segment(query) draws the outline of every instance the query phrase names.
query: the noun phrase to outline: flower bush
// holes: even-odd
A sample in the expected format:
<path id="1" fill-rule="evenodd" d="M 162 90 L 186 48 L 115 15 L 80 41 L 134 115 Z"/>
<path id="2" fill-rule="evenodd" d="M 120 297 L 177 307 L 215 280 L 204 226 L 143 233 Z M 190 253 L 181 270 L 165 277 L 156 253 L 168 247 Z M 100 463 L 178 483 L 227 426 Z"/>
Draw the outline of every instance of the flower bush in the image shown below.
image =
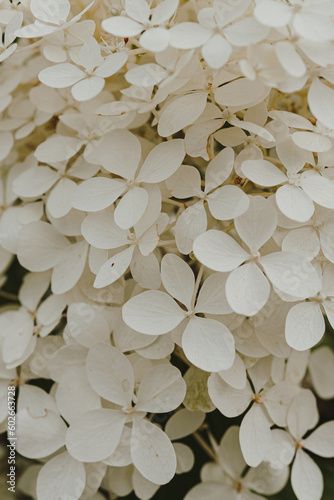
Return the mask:
<path id="1" fill-rule="evenodd" d="M 128 496 L 145 500 L 160 498 L 169 482 L 173 497 L 188 500 L 258 500 L 282 493 L 289 481 L 297 500 L 329 499 L 317 457 L 334 457 L 334 420 L 319 408 L 334 396 L 334 357 L 328 337 L 334 323 L 334 1 L 324 0 L 0 0 L 0 114 L 1 207 L 0 224 L 0 347 L 1 431 L 7 431 L 7 386 L 16 386 L 16 445 L 20 467 L 17 491 L 39 500 L 98 500 Z M 184 495 L 174 486 L 174 474 L 186 474 L 195 469 Z M 212 428 L 211 414 L 216 416 L 219 430 Z"/>

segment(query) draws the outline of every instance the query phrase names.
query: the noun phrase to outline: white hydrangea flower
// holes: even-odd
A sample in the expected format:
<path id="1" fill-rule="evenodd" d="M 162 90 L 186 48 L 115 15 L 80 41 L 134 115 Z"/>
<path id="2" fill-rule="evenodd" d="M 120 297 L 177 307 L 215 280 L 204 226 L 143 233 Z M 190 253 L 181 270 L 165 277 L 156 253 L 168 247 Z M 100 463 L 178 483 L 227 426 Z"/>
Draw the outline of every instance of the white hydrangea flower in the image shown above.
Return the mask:
<path id="1" fill-rule="evenodd" d="M 224 324 L 217 320 L 198 316 L 204 313 L 219 314 L 225 298 L 224 289 L 219 290 L 218 296 L 215 282 L 207 278 L 197 295 L 200 282 L 195 283 L 195 277 L 190 267 L 180 258 L 168 253 L 161 262 L 161 279 L 164 287 L 168 293 L 154 290 L 144 292 L 133 297 L 123 306 L 122 315 L 126 324 L 135 330 L 148 335 L 162 335 L 167 333 L 182 324 L 182 335 L 181 342 L 184 353 L 193 364 L 206 371 L 218 371 L 230 368 L 233 363 L 235 355 L 233 335 Z M 210 298 L 215 296 L 216 307 L 210 303 Z M 181 309 L 176 300 L 182 304 L 186 309 Z"/>
<path id="2" fill-rule="evenodd" d="M 21 471 L 16 490 L 36 500 L 98 500 L 129 495 L 145 500 L 162 495 L 190 498 L 262 500 L 273 495 L 283 496 L 289 476 L 297 500 L 319 500 L 325 494 L 322 473 L 308 452 L 329 460 L 334 455 L 333 424 L 322 404 L 318 413 L 315 396 L 326 401 L 333 398 L 334 357 L 330 335 L 334 325 L 333 305 L 334 223 L 334 5 L 328 0 L 72 0 L 0 0 L 0 368 L 1 432 L 6 432 L 8 388 L 16 388 L 17 452 Z M 191 473 L 184 479 L 189 493 L 179 490 L 172 476 Z M 204 465 L 200 446 L 213 462 Z M 202 467 L 200 484 L 194 485 L 198 468 Z M 219 446 L 217 440 L 220 428 L 226 430 Z M 229 427 L 231 418 L 238 418 L 239 426 Z"/>
<path id="3" fill-rule="evenodd" d="M 291 472 L 291 482 L 293 490 L 298 500 L 303 500 L 308 497 L 314 499 L 321 499 L 324 486 L 321 472 L 317 464 L 309 456 L 304 450 L 310 451 L 316 455 L 324 457 L 333 457 L 334 453 L 333 430 L 334 421 L 330 421 L 321 425 L 305 438 L 305 434 L 316 426 L 319 420 L 319 416 L 315 396 L 308 390 L 304 390 L 295 396 L 288 411 L 287 420 L 288 431 L 282 431 L 278 430 L 274 431 L 275 435 L 275 445 L 271 448 L 268 458 L 273 467 L 280 468 L 293 461 Z M 282 458 L 284 462 L 282 465 Z"/>
<path id="4" fill-rule="evenodd" d="M 145 374 L 135 394 L 133 393 L 135 385 L 134 371 L 129 360 L 116 349 L 105 344 L 96 344 L 89 352 L 87 360 L 87 372 L 88 380 L 93 389 L 103 398 L 113 402 L 117 409 L 104 408 L 84 413 L 72 422 L 66 436 L 66 445 L 71 455 L 80 461 L 91 462 L 113 459 L 113 453 L 117 451 L 118 446 L 130 447 L 131 459 L 136 467 L 147 479 L 159 484 L 164 484 L 172 478 L 176 469 L 176 459 L 174 450 L 171 443 L 165 434 L 156 426 L 143 418 L 147 412 L 164 412 L 174 410 L 183 399 L 185 394 L 185 384 L 179 372 L 176 368 L 166 364 L 157 365 Z M 94 427 L 94 440 L 99 440 L 99 446 L 92 446 L 87 440 L 87 433 L 91 432 Z M 109 381 L 106 385 L 106 376 L 109 372 Z M 125 424 L 131 424 L 130 432 L 128 437 L 129 426 Z"/>
<path id="5" fill-rule="evenodd" d="M 103 90 L 105 83 L 105 79 L 115 74 L 126 62 L 128 57 L 126 51 L 122 51 L 103 58 L 100 53 L 100 47 L 93 37 L 89 41 L 85 42 L 77 53 L 72 53 L 72 59 L 75 64 L 66 62 L 52 66 L 41 71 L 38 76 L 41 82 L 52 88 L 64 88 L 71 87 L 72 96 L 79 101 L 86 101 L 95 97 Z M 80 65 L 83 69 L 79 68 Z"/>
<path id="6" fill-rule="evenodd" d="M 189 500 L 200 500 L 205 496 L 210 499 L 221 498 L 223 494 L 227 498 L 236 498 L 246 500 L 250 498 L 258 500 L 266 498 L 261 495 L 271 495 L 281 491 L 287 481 L 288 475 L 288 468 L 283 469 L 278 472 L 265 464 L 249 470 L 246 474 L 242 474 L 246 469 L 246 464 L 243 458 L 239 444 L 238 437 L 239 429 L 235 426 L 231 426 L 225 433 L 219 445 L 216 444 L 217 463 L 208 463 L 204 465 L 201 471 L 201 476 L 202 482 L 190 490 L 184 499 Z"/>
<path id="7" fill-rule="evenodd" d="M 67 28 L 70 26 L 75 24 L 94 3 L 94 1 L 92 2 L 78 14 L 69 20 L 68 19 L 71 8 L 71 3 L 67 0 L 31 0 L 30 5 L 30 9 L 32 14 L 35 19 L 33 23 L 16 30 L 16 36 L 23 38 L 31 38 L 42 37 Z"/>

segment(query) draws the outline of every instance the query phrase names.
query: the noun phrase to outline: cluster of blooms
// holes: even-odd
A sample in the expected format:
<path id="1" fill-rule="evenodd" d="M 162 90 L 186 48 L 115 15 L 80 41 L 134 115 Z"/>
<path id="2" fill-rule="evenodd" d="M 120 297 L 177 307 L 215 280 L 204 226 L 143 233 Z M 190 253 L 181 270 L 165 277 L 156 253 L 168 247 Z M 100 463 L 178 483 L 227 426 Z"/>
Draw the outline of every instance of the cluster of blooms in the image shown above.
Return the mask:
<path id="1" fill-rule="evenodd" d="M 122 497 L 133 491 L 139 499 L 148 500 L 177 474 L 192 470 L 195 454 L 181 439 L 193 435 L 214 460 L 202 468 L 201 481 L 187 493 L 186 500 L 261 500 L 282 490 L 290 479 L 297 500 L 320 500 L 324 491 L 322 472 L 308 452 L 323 457 L 334 457 L 334 420 L 320 424 L 316 398 L 333 399 L 334 354 L 324 340 L 325 330 L 334 327 L 334 2 L 330 0 L 8 0 L 0 0 L 0 114 L 1 207 L 0 224 L 0 282 L 5 300 L 0 311 L 0 374 L 2 431 L 6 428 L 7 384 L 17 385 L 17 449 L 27 466 L 18 487 L 37 500 L 100 500 L 108 494 Z M 239 416 L 240 426 L 230 426 L 218 444 L 206 422 L 206 414 L 217 409 L 223 421 Z M 12 298 L 5 290 L 15 258 L 26 273 L 16 297 Z"/>

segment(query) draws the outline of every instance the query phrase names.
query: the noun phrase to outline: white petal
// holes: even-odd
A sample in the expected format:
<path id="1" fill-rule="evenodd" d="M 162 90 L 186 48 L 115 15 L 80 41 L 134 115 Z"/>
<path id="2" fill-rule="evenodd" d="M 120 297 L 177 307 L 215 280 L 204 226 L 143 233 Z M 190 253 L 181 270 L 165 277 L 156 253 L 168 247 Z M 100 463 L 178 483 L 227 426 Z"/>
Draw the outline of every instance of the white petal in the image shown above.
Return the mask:
<path id="1" fill-rule="evenodd" d="M 196 92 L 194 93 L 176 97 L 163 108 L 159 119 L 158 128 L 158 132 L 161 137 L 166 137 L 172 135 L 195 122 L 204 111 L 207 101 L 207 92 Z"/>
<path id="2" fill-rule="evenodd" d="M 281 429 L 272 429 L 272 444 L 266 459 L 269 463 L 273 469 L 278 470 L 277 469 L 281 470 L 284 466 L 289 465 L 292 461 L 294 457 L 295 453 L 295 443 L 293 438 L 288 432 Z"/>
<path id="3" fill-rule="evenodd" d="M 219 374 L 213 373 L 208 380 L 208 391 L 212 401 L 222 414 L 229 418 L 237 416 L 243 413 L 247 408 L 252 400 L 252 390 L 248 381 L 243 389 L 237 389 L 233 388 L 224 381 Z"/>
<path id="4" fill-rule="evenodd" d="M 299 254 L 300 253 L 306 256 L 310 261 L 319 254 L 320 248 L 320 244 L 318 235 L 314 228 L 310 226 L 299 228 L 289 231 L 285 238 L 283 239 L 282 244 L 282 250 Z"/>
<path id="5" fill-rule="evenodd" d="M 167 141 L 158 145 L 149 153 L 144 162 L 137 177 L 137 182 L 158 183 L 165 180 L 175 173 L 180 166 L 185 156 L 184 140 L 176 139 L 174 140 Z"/>
<path id="6" fill-rule="evenodd" d="M 292 13 L 288 5 L 272 0 L 266 0 L 265 2 L 261 2 L 256 5 L 254 12 L 256 19 L 264 25 L 276 28 L 277 27 L 282 27 L 287 25 L 291 19 Z"/>
<path id="7" fill-rule="evenodd" d="M 183 408 L 171 416 L 166 424 L 165 431 L 171 440 L 177 440 L 187 436 L 193 433 L 200 427 L 203 422 L 205 418 L 205 414 L 200 411 L 190 411 L 185 408 Z"/>
<path id="8" fill-rule="evenodd" d="M 268 463 L 264 462 L 259 467 L 250 469 L 247 473 L 245 477 L 244 483 L 246 487 L 254 490 L 258 493 L 268 495 L 272 495 L 278 493 L 286 486 L 289 476 L 289 467 L 284 466 L 277 470 L 272 468 Z M 263 500 L 262 496 L 252 494 L 249 498 L 249 500 Z"/>
<path id="9" fill-rule="evenodd" d="M 53 270 L 51 281 L 51 289 L 54 294 L 61 294 L 67 292 L 75 286 L 83 273 L 87 258 L 88 246 L 85 241 L 79 241 L 78 243 L 74 243 L 67 249 L 66 254 Z"/>
<path id="10" fill-rule="evenodd" d="M 105 58 L 104 62 L 98 66 L 98 68 L 94 71 L 94 75 L 99 76 L 97 77 L 107 78 L 118 72 L 126 62 L 128 58 L 128 55 L 126 51 L 122 51 L 111 54 Z"/>
<path id="11" fill-rule="evenodd" d="M 79 210 L 91 212 L 99 211 L 111 205 L 125 190 L 125 184 L 119 180 L 102 177 L 94 177 L 80 184 L 74 194 L 72 203 L 73 207 Z"/>
<path id="12" fill-rule="evenodd" d="M 254 196 L 250 198 L 250 204 L 247 212 L 235 219 L 235 227 L 241 239 L 245 242 L 252 252 L 258 251 L 273 235 L 277 225 L 277 217 L 275 207 L 267 200 L 259 196 Z"/>
<path id="13" fill-rule="evenodd" d="M 176 474 L 182 474 L 190 471 L 194 465 L 195 461 L 195 457 L 193 451 L 186 445 L 182 443 L 175 443 L 173 444 L 176 455 L 177 461 L 177 465 Z"/>
<path id="14" fill-rule="evenodd" d="M 261 81 L 257 80 L 252 81 L 245 78 L 239 78 L 222 86 L 217 88 L 215 92 L 215 97 L 218 103 L 219 104 L 224 106 L 249 107 L 263 101 L 269 93 L 269 88 L 264 85 Z"/>
<path id="15" fill-rule="evenodd" d="M 330 139 L 324 135 L 318 134 L 314 132 L 304 131 L 299 131 L 293 133 L 291 137 L 294 143 L 299 147 L 308 151 L 317 152 L 325 152 L 331 149 L 332 143 Z"/>
<path id="16" fill-rule="evenodd" d="M 85 218 L 81 226 L 81 231 L 83 236 L 89 244 L 99 249 L 114 249 L 126 245 L 128 242 L 128 232 L 119 228 L 115 223 L 112 214 L 108 211 L 99 212 L 90 214 Z"/>
<path id="17" fill-rule="evenodd" d="M 265 458 L 271 446 L 272 439 L 269 420 L 268 419 L 260 405 L 255 403 L 245 416 L 240 427 L 240 434 L 239 436 L 241 449 L 245 460 L 248 465 L 252 467 L 257 467 Z"/>
<path id="18" fill-rule="evenodd" d="M 201 177 L 199 171 L 195 167 L 187 165 L 181 165 L 179 169 L 172 176 L 166 180 L 166 185 L 171 192 L 171 196 L 182 199 L 189 198 L 200 193 L 201 191 Z"/>
<path id="19" fill-rule="evenodd" d="M 45 222 L 36 221 L 26 225 L 22 228 L 19 237 L 18 259 L 22 266 L 31 271 L 43 271 L 50 269 L 58 263 L 63 256 L 69 244 L 66 238 L 58 232 L 52 225 Z"/>
<path id="20" fill-rule="evenodd" d="M 211 36 L 211 32 L 207 29 L 203 27 L 199 24 L 194 22 L 183 22 L 175 25 L 170 31 L 170 45 L 175 48 L 182 49 L 190 49 L 199 47 L 205 43 Z"/>
<path id="21" fill-rule="evenodd" d="M 44 272 L 42 273 L 29 273 L 25 275 L 19 293 L 19 300 L 24 307 L 31 311 L 35 311 L 37 308 L 44 295 L 48 289 L 50 280 L 50 272 Z"/>
<path id="22" fill-rule="evenodd" d="M 167 484 L 173 477 L 176 470 L 176 458 L 174 449 L 169 439 L 165 433 L 155 425 L 143 419 L 133 421 L 133 426 L 131 440 L 131 455 L 134 465 L 145 478 L 156 484 Z"/>
<path id="23" fill-rule="evenodd" d="M 102 312 L 92 305 L 84 302 L 75 302 L 70 304 L 67 311 L 67 334 L 78 343 L 86 347 L 90 347 L 94 345 L 98 342 L 107 342 L 110 335 L 110 330 L 109 325 Z"/>
<path id="24" fill-rule="evenodd" d="M 303 389 L 295 396 L 289 408 L 287 416 L 288 429 L 291 434 L 296 440 L 300 440 L 304 436 L 306 432 L 315 427 L 319 419 L 319 415 L 317 407 L 316 399 L 312 392 L 307 389 Z"/>
<path id="25" fill-rule="evenodd" d="M 224 183 L 232 173 L 234 163 L 235 155 L 233 149 L 230 147 L 226 147 L 216 155 L 209 163 L 205 171 L 205 192 L 207 193 Z"/>
<path id="26" fill-rule="evenodd" d="M 315 202 L 324 207 L 332 209 L 334 208 L 334 181 L 331 180 L 318 174 L 313 174 L 309 175 L 302 175 L 301 180 L 301 186 L 304 192 Z"/>
<path id="27" fill-rule="evenodd" d="M 200 483 L 195 486 L 188 492 L 184 498 L 184 500 L 201 500 L 205 498 L 212 500 L 220 500 L 223 498 L 228 498 L 232 500 L 236 500 L 235 492 L 231 487 L 221 482 L 203 482 L 205 483 Z"/>
<path id="28" fill-rule="evenodd" d="M 334 420 L 323 424 L 316 429 L 312 434 L 303 441 L 303 447 L 319 456 L 327 458 L 332 458 L 334 455 Z"/>
<path id="29" fill-rule="evenodd" d="M 121 496 L 125 496 L 130 494 L 134 487 L 134 473 L 132 465 L 127 467 L 113 467 L 109 468 L 108 473 L 106 479 L 107 479 L 108 489 L 110 488 L 111 491 L 117 495 Z"/>
<path id="30" fill-rule="evenodd" d="M 62 178 L 50 193 L 47 200 L 47 207 L 48 213 L 52 216 L 50 217 L 59 218 L 63 217 L 69 213 L 72 207 L 72 200 L 76 187 L 77 187 L 75 182 L 71 180 L 66 178 Z"/>
<path id="31" fill-rule="evenodd" d="M 54 163 L 61 162 L 67 160 L 71 158 L 78 152 L 82 145 L 82 141 L 77 138 L 57 135 L 55 135 L 50 137 L 36 148 L 34 154 L 38 161 L 44 163 Z"/>
<path id="32" fill-rule="evenodd" d="M 126 418 L 125 414 L 111 409 L 96 409 L 81 415 L 72 422 L 66 433 L 66 446 L 69 453 L 76 459 L 82 462 L 94 462 L 106 459 L 116 448 L 120 440 Z"/>
<path id="33" fill-rule="evenodd" d="M 303 500 L 321 500 L 324 486 L 322 474 L 318 466 L 303 450 L 299 449 L 297 452 L 291 471 L 291 484 L 294 492 L 298 499 Z"/>
<path id="34" fill-rule="evenodd" d="M 306 71 L 306 67 L 304 62 L 302 58 L 296 50 L 294 45 L 287 41 L 281 41 L 276 44 L 275 47 L 276 54 L 280 63 L 288 74 L 296 78 L 300 78 L 304 75 Z"/>
<path id="35" fill-rule="evenodd" d="M 162 24 L 172 17 L 176 10 L 178 6 L 178 0 L 165 0 L 162 2 L 153 9 L 152 10 L 152 17 L 151 22 L 155 25 Z"/>
<path id="36" fill-rule="evenodd" d="M 197 237 L 194 243 L 193 250 L 196 257 L 201 263 L 216 271 L 225 272 L 231 271 L 247 260 L 248 255 L 232 237 L 222 231 L 214 230 L 210 230 Z"/>
<path id="37" fill-rule="evenodd" d="M 44 1 L 38 0 L 32 0 L 30 4 L 30 8 L 33 15 L 38 19 L 47 23 L 62 24 L 67 18 L 70 12 L 70 3 L 66 0 L 58 0 L 60 1 L 48 0 Z"/>
<path id="38" fill-rule="evenodd" d="M 188 254 L 192 251 L 195 238 L 203 233 L 207 227 L 207 215 L 203 203 L 196 203 L 184 210 L 178 218 L 175 227 L 175 239 L 178 250 L 183 254 Z"/>
<path id="39" fill-rule="evenodd" d="M 135 251 L 134 256 L 131 262 L 130 266 L 130 270 L 133 278 L 138 284 L 144 288 L 151 289 L 159 289 L 161 285 L 160 268 L 160 264 L 156 255 L 152 253 L 146 256 L 142 255 L 140 251 Z"/>
<path id="40" fill-rule="evenodd" d="M 131 37 L 136 36 L 143 30 L 143 26 L 136 21 L 124 16 L 113 16 L 102 21 L 102 28 L 107 32 L 115 36 L 124 38 L 125 37 Z"/>
<path id="41" fill-rule="evenodd" d="M 144 477 L 138 470 L 139 469 L 134 468 L 131 479 L 131 485 L 129 493 L 133 490 L 137 497 L 140 498 L 147 499 L 152 498 L 159 489 L 159 485 L 155 484 Z M 116 469 L 117 473 L 120 468 Z"/>
<path id="42" fill-rule="evenodd" d="M 218 272 L 210 275 L 204 282 L 200 289 L 196 303 L 195 311 L 199 313 L 220 314 L 228 314 L 232 312 L 226 298 L 225 287 L 227 276 Z"/>
<path id="43" fill-rule="evenodd" d="M 242 171 L 245 176 L 249 179 L 256 184 L 267 187 L 275 186 L 283 183 L 287 181 L 287 177 L 283 172 L 270 162 L 266 160 L 247 160 L 242 163 Z"/>
<path id="44" fill-rule="evenodd" d="M 305 298 L 312 297 L 318 293 L 321 287 L 319 276 L 315 269 L 306 258 L 296 254 L 285 252 L 275 252 L 267 255 L 261 258 L 261 263 L 267 276 L 275 287 L 282 292 L 297 298 Z"/>
<path id="45" fill-rule="evenodd" d="M 141 157 L 141 146 L 140 142 L 136 136 L 127 130 L 119 129 L 104 135 L 97 148 L 92 149 L 89 153 L 85 154 L 87 161 L 101 165 L 107 170 L 128 180 L 133 180 Z"/>
<path id="46" fill-rule="evenodd" d="M 334 26 L 331 18 L 327 16 L 321 15 L 317 15 L 317 11 L 308 13 L 306 9 L 296 13 L 293 19 L 293 26 L 297 33 L 302 37 L 315 42 L 323 42 L 329 40 L 333 40 L 334 36 Z"/>
<path id="47" fill-rule="evenodd" d="M 83 492 L 86 482 L 86 475 L 85 468 L 83 464 L 75 460 L 66 452 L 64 452 L 48 461 L 41 469 L 37 478 L 36 489 L 37 497 L 41 500 L 57 500 L 62 497 L 71 496 L 74 498 L 79 498 Z"/>
<path id="48" fill-rule="evenodd" d="M 224 33 L 228 41 L 233 45 L 239 47 L 244 47 L 255 44 L 265 39 L 269 33 L 269 29 L 261 24 L 252 16 L 248 16 L 236 22 L 225 27 Z"/>
<path id="49" fill-rule="evenodd" d="M 179 370 L 175 367 L 169 364 L 162 364 L 154 367 L 145 374 L 140 384 L 137 394 L 136 410 L 154 413 L 162 413 L 171 411 L 177 408 L 183 402 L 186 392 L 186 385 Z"/>
<path id="50" fill-rule="evenodd" d="M 96 392 L 91 388 L 88 382 L 84 367 L 80 367 L 74 366 L 65 371 L 65 372 L 57 385 L 55 396 L 57 407 L 63 418 L 65 418 L 68 423 L 70 423 L 80 415 L 92 410 L 97 409 L 101 407 L 100 398 Z"/>
<path id="51" fill-rule="evenodd" d="M 118 350 L 110 345 L 102 343 L 97 343 L 90 349 L 87 357 L 86 368 L 88 380 L 92 387 L 101 397 L 121 406 L 126 406 L 130 405 L 134 388 L 134 375 L 132 367 L 127 357 Z"/>
<path id="52" fill-rule="evenodd" d="M 196 317 L 190 320 L 182 336 L 182 347 L 187 358 L 196 366 L 205 371 L 214 372 L 230 368 L 233 364 L 235 356 L 234 338 L 228 328 L 223 324 L 218 321 L 211 319 Z"/>
<path id="53" fill-rule="evenodd" d="M 309 371 L 314 388 L 317 394 L 323 399 L 331 399 L 334 395 L 334 390 L 332 382 L 332 378 L 334 371 L 334 354 L 328 346 L 322 346 L 312 352 L 309 361 Z"/>
<path id="54" fill-rule="evenodd" d="M 322 83 L 319 79 L 315 78 L 310 87 L 308 95 L 308 102 L 310 109 L 312 113 L 322 124 L 331 129 L 334 128 L 334 91 L 330 88 Z"/>
<path id="55" fill-rule="evenodd" d="M 265 392 L 264 399 L 264 405 L 268 412 L 270 417 L 276 425 L 282 427 L 286 427 L 287 413 L 290 404 L 293 398 L 299 391 L 299 387 L 290 383 L 286 381 L 281 381 L 275 385 Z"/>
<path id="56" fill-rule="evenodd" d="M 169 43 L 170 35 L 168 30 L 160 27 L 152 28 L 146 31 L 141 35 L 140 40 L 140 45 L 145 49 L 149 51 L 156 52 L 161 52 L 167 49 Z"/>
<path id="57" fill-rule="evenodd" d="M 241 356 L 236 355 L 232 367 L 227 370 L 223 370 L 218 373 L 221 378 L 230 386 L 235 389 L 245 389 L 246 385 L 247 378 L 245 366 L 243 362 L 240 357 Z"/>
<path id="58" fill-rule="evenodd" d="M 148 203 L 148 194 L 146 190 L 140 187 L 134 187 L 127 192 L 118 203 L 114 213 L 114 218 L 117 225 L 122 229 L 128 229 L 134 226 L 142 217 L 147 207 Z"/>
<path id="59" fill-rule="evenodd" d="M 38 167 L 31 167 L 16 178 L 13 183 L 13 189 L 15 193 L 19 196 L 26 197 L 34 197 L 39 196 L 45 193 L 52 187 L 59 177 L 57 172 L 46 166 L 40 166 Z"/>
<path id="60" fill-rule="evenodd" d="M 285 330 L 286 340 L 290 347 L 299 351 L 308 349 L 316 345 L 322 338 L 325 332 L 325 323 L 319 304 L 310 302 L 298 304 L 292 307 L 287 316 Z"/>
<path id="61" fill-rule="evenodd" d="M 203 57 L 209 66 L 214 69 L 218 69 L 222 68 L 229 58 L 231 54 L 232 50 L 230 44 L 219 34 L 217 34 L 212 37 L 203 45 L 202 49 L 202 53 Z"/>
<path id="62" fill-rule="evenodd" d="M 111 456 L 104 460 L 105 464 L 119 468 L 130 465 L 132 462 L 130 454 L 130 446 L 131 430 L 129 426 L 124 426 L 120 442 L 115 450 L 111 455 Z"/>
<path id="63" fill-rule="evenodd" d="M 153 63 L 149 63 L 138 66 L 137 65 L 128 70 L 125 76 L 126 79 L 130 84 L 146 88 L 149 88 L 162 82 L 168 76 L 168 72 L 164 68 L 157 64 Z"/>
<path id="64" fill-rule="evenodd" d="M 17 412 L 16 420 L 17 424 L 17 449 L 20 454 L 28 458 L 40 458 L 45 457 L 53 453 L 63 446 L 65 442 L 66 425 L 59 415 L 50 410 L 46 410 L 43 416 L 32 416 L 27 408 Z"/>
<path id="65" fill-rule="evenodd" d="M 98 272 L 94 284 L 94 288 L 103 288 L 113 283 L 123 276 L 130 264 L 133 256 L 134 248 L 133 246 L 129 246 L 129 247 L 119 253 L 116 254 L 105 262 L 101 267 Z"/>
<path id="66" fill-rule="evenodd" d="M 312 216 L 314 212 L 314 205 L 311 199 L 299 188 L 295 186 L 291 185 L 286 185 L 281 187 L 280 187 L 276 193 L 276 202 L 281 212 L 287 217 L 293 220 L 300 222 L 305 222 L 309 220 Z"/>
<path id="67" fill-rule="evenodd" d="M 98 76 L 90 76 L 92 77 L 85 78 L 80 81 L 74 85 L 71 90 L 72 95 L 74 99 L 80 102 L 87 101 L 94 98 L 101 92 L 104 87 L 105 83 L 104 79 Z"/>
<path id="68" fill-rule="evenodd" d="M 261 310 L 267 302 L 270 294 L 270 286 L 267 279 L 257 265 L 253 263 L 247 263 L 234 270 L 227 279 L 226 284 L 226 297 L 229 304 L 232 309 L 239 314 L 242 314 L 246 316 L 253 316 Z"/>
<path id="69" fill-rule="evenodd" d="M 76 66 L 72 64 L 68 63 L 62 63 L 60 64 L 54 65 L 40 71 L 38 76 L 40 81 L 46 85 L 52 88 L 66 88 L 71 86 L 76 83 L 85 78 L 86 74 Z"/>
<path id="70" fill-rule="evenodd" d="M 249 198 L 241 189 L 236 186 L 231 185 L 227 185 L 218 189 L 208 196 L 208 203 L 211 214 L 218 220 L 229 220 L 239 216 L 246 212 L 249 206 Z"/>
<path id="71" fill-rule="evenodd" d="M 169 295 L 160 291 L 146 291 L 132 298 L 123 305 L 122 312 L 123 319 L 127 325 L 140 333 L 151 335 L 162 335 L 172 330 L 181 323 L 185 316 L 185 313 Z"/>
<path id="72" fill-rule="evenodd" d="M 0 316 L 0 322 L 2 338 L 2 359 L 5 364 L 17 365 L 31 342 L 33 337 L 34 325 L 33 319 L 30 313 L 23 308 L 16 311 L 7 311 Z"/>
<path id="73" fill-rule="evenodd" d="M 161 277 L 163 285 L 168 293 L 173 297 L 190 309 L 191 301 L 195 283 L 194 273 L 186 262 L 179 257 L 173 254 L 166 254 L 161 261 Z"/>

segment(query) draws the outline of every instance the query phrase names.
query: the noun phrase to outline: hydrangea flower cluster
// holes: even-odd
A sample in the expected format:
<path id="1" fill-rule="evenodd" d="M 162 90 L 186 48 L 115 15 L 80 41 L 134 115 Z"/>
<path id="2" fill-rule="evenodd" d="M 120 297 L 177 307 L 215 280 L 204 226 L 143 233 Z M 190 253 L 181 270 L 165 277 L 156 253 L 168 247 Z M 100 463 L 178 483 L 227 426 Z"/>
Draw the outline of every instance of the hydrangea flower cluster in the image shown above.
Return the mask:
<path id="1" fill-rule="evenodd" d="M 201 471 L 200 481 L 186 493 L 185 500 L 260 500 L 281 492 L 289 481 L 297 500 L 321 500 L 325 486 L 316 456 L 334 458 L 334 420 L 323 419 L 318 410 L 319 401 L 334 398 L 334 356 L 326 337 L 334 325 L 334 6 L 333 0 L 48 0 L 0 0 L 0 114 L 1 207 L 0 216 L 0 353 L 1 431 L 6 431 L 7 386 L 17 387 L 17 450 L 24 470 L 17 488 L 37 500 L 100 500 L 133 494 L 141 500 L 159 497 L 159 487 L 173 481 L 174 475 L 189 472 L 197 459 L 191 446 L 197 441 L 210 458 Z M 215 409 L 226 432 L 218 437 L 209 426 L 207 415 Z M 16 294 L 9 292 L 13 269 L 19 269 L 23 277 Z"/>

